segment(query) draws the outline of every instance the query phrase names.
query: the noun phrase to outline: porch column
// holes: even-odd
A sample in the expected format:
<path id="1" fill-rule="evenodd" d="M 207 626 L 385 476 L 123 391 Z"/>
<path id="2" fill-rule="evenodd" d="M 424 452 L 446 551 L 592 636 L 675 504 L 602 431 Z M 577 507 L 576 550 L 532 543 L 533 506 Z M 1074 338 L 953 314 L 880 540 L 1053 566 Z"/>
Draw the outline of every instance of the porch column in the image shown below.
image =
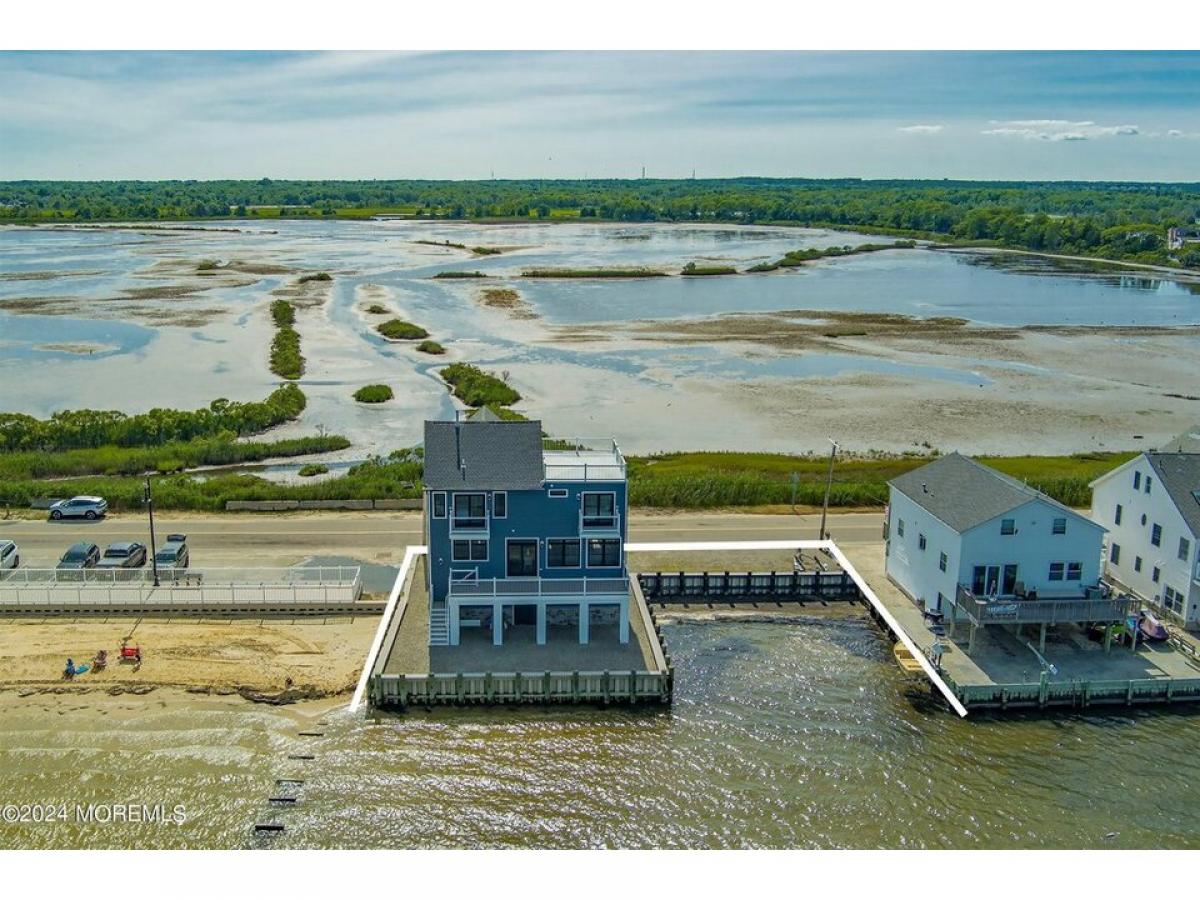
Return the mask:
<path id="1" fill-rule="evenodd" d="M 949 605 L 949 624 L 948 637 L 952 642 L 955 638 L 956 626 L 957 622 L 956 617 L 956 604 L 952 602 Z"/>
<path id="2" fill-rule="evenodd" d="M 449 635 L 449 644 L 457 647 L 460 643 L 460 610 L 457 600 L 447 600 L 447 608 Z"/>
<path id="3" fill-rule="evenodd" d="M 503 643 L 503 606 L 499 603 L 493 603 L 493 646 L 501 646 Z"/>
<path id="4" fill-rule="evenodd" d="M 1105 628 L 1104 649 L 1105 653 L 1109 652 L 1111 648 L 1113 627 L 1113 623 L 1105 623 L 1104 628 Z"/>
<path id="5" fill-rule="evenodd" d="M 1044 654 L 1045 648 L 1047 629 L 1047 624 L 1043 621 L 1040 626 L 1039 645 L 1039 652 Z"/>
<path id="6" fill-rule="evenodd" d="M 976 638 L 978 627 L 976 624 L 972 623 L 969 636 L 968 645 L 968 652 L 973 652 L 975 648 Z"/>
<path id="7" fill-rule="evenodd" d="M 539 645 L 545 645 L 547 641 L 547 608 L 545 603 L 538 602 L 536 609 L 537 610 L 536 625 L 536 643 Z"/>
<path id="8" fill-rule="evenodd" d="M 621 600 L 619 608 L 619 637 L 620 643 L 625 644 L 629 643 L 629 602 L 627 597 Z"/>
<path id="9" fill-rule="evenodd" d="M 586 600 L 579 603 L 579 644 L 584 645 L 589 644 L 590 614 L 590 606 Z"/>

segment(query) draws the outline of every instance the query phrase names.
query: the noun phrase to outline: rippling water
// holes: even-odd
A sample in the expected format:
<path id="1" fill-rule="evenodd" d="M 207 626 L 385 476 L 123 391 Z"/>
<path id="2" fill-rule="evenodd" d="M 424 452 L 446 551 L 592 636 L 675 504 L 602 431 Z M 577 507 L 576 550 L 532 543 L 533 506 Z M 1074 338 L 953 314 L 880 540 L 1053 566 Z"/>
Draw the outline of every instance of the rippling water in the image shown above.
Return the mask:
<path id="1" fill-rule="evenodd" d="M 670 711 L 581 709 L 452 709 L 359 719 L 339 710 L 275 709 L 209 699 L 54 697 L 5 698 L 0 746 L 0 802 L 183 803 L 189 819 L 183 825 L 0 825 L 0 845 L 27 847 L 393 847 L 490 846 L 589 847 L 1199 847 L 1195 751 L 1198 720 L 1191 712 L 959 720 L 901 681 L 886 644 L 866 620 L 837 618 L 780 623 L 683 622 L 664 627 L 677 667 L 676 702 Z M 274 812 L 266 805 L 276 777 L 306 777 L 297 805 Z M 288 826 L 283 835 L 253 837 L 252 824 L 274 818 Z M 324 738 L 300 738 L 296 732 L 314 727 L 314 715 L 327 722 Z M 316 755 L 312 762 L 285 760 L 299 751 Z"/>

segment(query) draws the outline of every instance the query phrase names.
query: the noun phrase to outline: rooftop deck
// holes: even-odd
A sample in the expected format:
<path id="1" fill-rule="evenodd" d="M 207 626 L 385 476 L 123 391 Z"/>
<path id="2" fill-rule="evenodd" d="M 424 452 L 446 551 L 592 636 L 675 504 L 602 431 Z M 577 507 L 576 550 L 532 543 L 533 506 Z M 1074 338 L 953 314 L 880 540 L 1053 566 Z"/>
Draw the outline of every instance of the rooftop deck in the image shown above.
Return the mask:
<path id="1" fill-rule="evenodd" d="M 626 462 L 614 439 L 601 439 L 571 438 L 564 440 L 551 440 L 544 442 L 543 457 L 545 477 L 546 481 L 617 481 L 626 479 Z"/>

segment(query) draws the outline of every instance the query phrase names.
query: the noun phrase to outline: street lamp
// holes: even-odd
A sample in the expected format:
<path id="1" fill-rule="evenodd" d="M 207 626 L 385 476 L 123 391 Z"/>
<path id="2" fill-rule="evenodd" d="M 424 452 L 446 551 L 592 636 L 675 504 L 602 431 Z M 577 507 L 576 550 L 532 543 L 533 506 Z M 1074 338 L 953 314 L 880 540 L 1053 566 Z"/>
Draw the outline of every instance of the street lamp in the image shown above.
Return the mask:
<path id="1" fill-rule="evenodd" d="M 155 535 L 153 513 L 153 502 L 151 486 L 151 478 L 147 476 L 145 482 L 144 497 L 144 501 L 147 506 L 149 519 L 151 558 L 153 577 L 153 583 L 156 588 L 160 586 L 159 576 L 157 567 Z"/>
<path id="2" fill-rule="evenodd" d="M 820 528 L 819 540 L 824 540 L 827 538 L 826 529 L 826 520 L 831 488 L 834 463 L 835 458 L 839 445 L 832 439 L 828 439 L 831 445 L 826 487 L 824 495 Z"/>

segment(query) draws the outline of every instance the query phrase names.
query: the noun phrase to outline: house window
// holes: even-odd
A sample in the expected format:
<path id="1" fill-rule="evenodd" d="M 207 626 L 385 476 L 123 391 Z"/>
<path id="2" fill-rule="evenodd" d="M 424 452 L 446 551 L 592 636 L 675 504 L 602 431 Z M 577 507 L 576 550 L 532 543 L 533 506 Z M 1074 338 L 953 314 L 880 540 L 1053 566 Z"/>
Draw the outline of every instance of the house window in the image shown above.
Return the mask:
<path id="1" fill-rule="evenodd" d="M 919 549 L 923 551 L 927 548 L 927 542 L 926 537 L 923 533 L 919 533 L 918 537 L 918 541 Z"/>
<path id="2" fill-rule="evenodd" d="M 1060 562 L 1051 562 L 1049 569 L 1049 581 L 1062 581 L 1064 576 L 1064 563 Z"/>
<path id="3" fill-rule="evenodd" d="M 578 568 L 580 564 L 580 542 L 576 539 L 548 539 L 547 544 L 547 568 Z"/>
<path id="4" fill-rule="evenodd" d="M 452 561 L 486 561 L 488 557 L 488 540 L 454 540 L 452 544 Z"/>
<path id="5" fill-rule="evenodd" d="M 936 610 L 939 611 L 943 610 L 945 606 L 947 601 L 944 595 L 940 591 L 937 594 L 937 603 Z"/>
<path id="6" fill-rule="evenodd" d="M 1184 603 L 1184 598 L 1182 594 L 1169 586 L 1164 586 L 1163 599 L 1163 605 L 1168 609 L 1176 613 L 1182 614 Z"/>
<path id="7" fill-rule="evenodd" d="M 482 528 L 486 526 L 485 496 L 482 492 L 468 494 L 456 493 L 453 497 L 453 525 L 457 528 Z"/>
<path id="8" fill-rule="evenodd" d="M 1148 519 L 1147 514 L 1143 513 L 1140 518 L 1140 523 L 1143 527 L 1147 525 Z"/>
<path id="9" fill-rule="evenodd" d="M 1110 554 L 1109 558 L 1111 563 L 1115 565 L 1120 565 L 1120 551 L 1121 549 L 1119 544 L 1113 543 L 1110 548 Z"/>
<path id="10" fill-rule="evenodd" d="M 1142 557 L 1138 556 L 1135 556 L 1134 565 L 1133 567 L 1135 572 L 1142 572 Z"/>
<path id="11" fill-rule="evenodd" d="M 1178 559 L 1187 562 L 1190 554 L 1190 542 L 1187 538 L 1181 537 L 1179 541 L 1178 554 Z"/>
<path id="12" fill-rule="evenodd" d="M 1067 564 L 1067 569 L 1066 580 L 1071 581 L 1080 581 L 1082 577 L 1082 566 L 1081 562 L 1071 562 Z"/>
<path id="13" fill-rule="evenodd" d="M 1154 546 L 1161 546 L 1162 534 L 1161 526 L 1153 523 L 1151 531 L 1151 544 Z"/>
<path id="14" fill-rule="evenodd" d="M 1146 476 L 1144 490 L 1145 494 L 1150 495 L 1151 491 L 1153 480 L 1150 476 Z"/>
<path id="15" fill-rule="evenodd" d="M 904 536 L 904 520 L 899 518 L 897 525 L 897 534 L 900 538 Z"/>
<path id="16" fill-rule="evenodd" d="M 507 492 L 494 492 L 493 499 L 492 513 L 495 518 L 506 518 L 507 514 Z"/>
<path id="17" fill-rule="evenodd" d="M 1011 519 L 1001 519 L 1001 535 L 1011 535 L 1015 534 L 1015 520 Z"/>
<path id="18" fill-rule="evenodd" d="M 1058 518 L 1054 518 L 1052 524 L 1052 534 L 1061 535 L 1066 533 L 1066 517 L 1060 517 Z"/>
<path id="19" fill-rule="evenodd" d="M 565 489 L 551 489 L 547 492 L 549 497 L 555 499 L 563 499 L 569 497 L 569 491 Z"/>
<path id="20" fill-rule="evenodd" d="M 445 518 L 447 514 L 446 495 L 444 492 L 432 493 L 432 516 L 436 519 L 441 519 Z"/>
<path id="21" fill-rule="evenodd" d="M 1141 473 L 1135 470 L 1133 481 L 1133 487 L 1135 491 L 1139 489 L 1141 481 Z"/>
<path id="22" fill-rule="evenodd" d="M 939 569 L 944 573 L 947 569 L 947 565 L 948 561 L 946 553 L 942 552 L 939 556 Z"/>
<path id="23" fill-rule="evenodd" d="M 620 565 L 621 557 L 621 543 L 619 539 L 589 539 L 587 543 L 587 567 L 616 567 Z"/>
<path id="24" fill-rule="evenodd" d="M 1122 515 L 1123 509 L 1121 504 L 1117 504 L 1116 507 L 1114 519 L 1114 525 L 1121 525 Z"/>
<path id="25" fill-rule="evenodd" d="M 1161 574 L 1159 567 L 1154 567 L 1152 570 L 1152 583 L 1159 583 Z"/>
<path id="26" fill-rule="evenodd" d="M 616 524 L 615 509 L 615 493 L 583 493 L 582 502 L 583 526 L 588 527 L 612 527 Z"/>

